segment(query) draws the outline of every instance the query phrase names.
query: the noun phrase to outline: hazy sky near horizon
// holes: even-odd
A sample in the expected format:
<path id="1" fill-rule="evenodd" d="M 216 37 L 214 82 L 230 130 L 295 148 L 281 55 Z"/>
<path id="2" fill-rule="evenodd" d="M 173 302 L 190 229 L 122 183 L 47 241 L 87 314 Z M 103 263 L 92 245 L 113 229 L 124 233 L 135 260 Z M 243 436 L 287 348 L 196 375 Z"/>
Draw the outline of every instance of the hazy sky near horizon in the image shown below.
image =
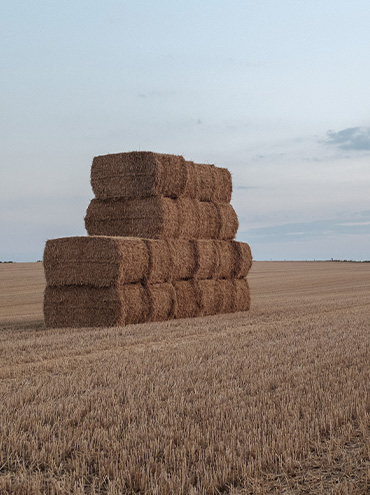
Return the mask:
<path id="1" fill-rule="evenodd" d="M 234 178 L 233 204 L 241 221 L 237 239 L 250 243 L 255 259 L 370 259 L 370 3 L 366 0 L 343 1 L 293 0 L 212 0 L 177 2 L 166 0 L 48 1 L 3 0 L 1 4 L 0 85 L 0 260 L 29 261 L 41 259 L 47 238 L 86 234 L 83 217 L 93 195 L 89 181 L 91 161 L 94 155 L 134 150 L 146 150 L 183 155 L 186 159 L 229 167 Z"/>

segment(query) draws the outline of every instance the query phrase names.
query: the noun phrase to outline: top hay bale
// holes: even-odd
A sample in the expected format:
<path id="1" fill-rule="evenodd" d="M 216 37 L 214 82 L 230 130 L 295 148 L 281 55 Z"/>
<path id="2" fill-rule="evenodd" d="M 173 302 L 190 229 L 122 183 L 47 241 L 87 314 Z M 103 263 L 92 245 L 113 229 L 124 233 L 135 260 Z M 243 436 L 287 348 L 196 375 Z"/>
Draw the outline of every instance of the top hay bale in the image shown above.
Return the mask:
<path id="1" fill-rule="evenodd" d="M 186 161 L 182 156 L 135 151 L 133 152 L 121 153 L 98 156 L 93 159 L 91 170 L 91 185 L 96 198 L 104 200 L 113 199 L 135 199 L 159 196 L 174 198 L 186 197 L 204 201 L 223 202 L 230 203 L 232 191 L 232 181 L 230 172 L 226 169 L 205 164 L 196 164 L 190 161 Z"/>

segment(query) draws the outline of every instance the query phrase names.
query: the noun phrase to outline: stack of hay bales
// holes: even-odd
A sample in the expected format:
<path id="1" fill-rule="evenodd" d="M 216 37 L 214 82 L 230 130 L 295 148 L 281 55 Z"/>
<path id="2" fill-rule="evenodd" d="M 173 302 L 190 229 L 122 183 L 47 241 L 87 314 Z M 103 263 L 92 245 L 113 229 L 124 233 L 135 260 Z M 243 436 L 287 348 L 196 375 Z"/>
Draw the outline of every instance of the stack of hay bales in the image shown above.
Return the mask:
<path id="1" fill-rule="evenodd" d="M 47 284 L 44 297 L 44 313 L 46 326 L 54 327 L 109 326 L 209 315 L 248 310 L 250 306 L 250 294 L 246 277 L 253 261 L 248 243 L 234 241 L 238 226 L 237 216 L 231 204 L 232 180 L 228 170 L 211 165 L 195 164 L 180 156 L 156 154 L 149 152 L 131 152 L 102 156 L 94 158 L 91 171 L 91 183 L 95 196 L 87 209 L 85 224 L 89 236 L 55 239 L 47 241 L 44 254 L 44 267 Z"/>

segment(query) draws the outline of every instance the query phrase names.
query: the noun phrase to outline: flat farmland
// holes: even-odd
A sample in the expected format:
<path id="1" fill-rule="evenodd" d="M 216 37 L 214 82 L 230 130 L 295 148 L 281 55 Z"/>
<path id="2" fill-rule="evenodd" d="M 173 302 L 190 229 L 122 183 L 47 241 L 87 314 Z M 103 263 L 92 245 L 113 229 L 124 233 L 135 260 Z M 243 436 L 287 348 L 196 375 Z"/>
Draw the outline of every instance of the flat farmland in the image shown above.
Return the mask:
<path id="1" fill-rule="evenodd" d="M 88 329 L 45 329 L 42 315 L 42 298 L 45 285 L 41 263 L 0 264 L 0 493 L 19 494 L 286 494 L 367 494 L 370 489 L 370 264 L 330 262 L 255 262 L 249 276 L 253 304 L 250 312 L 114 328 Z"/>

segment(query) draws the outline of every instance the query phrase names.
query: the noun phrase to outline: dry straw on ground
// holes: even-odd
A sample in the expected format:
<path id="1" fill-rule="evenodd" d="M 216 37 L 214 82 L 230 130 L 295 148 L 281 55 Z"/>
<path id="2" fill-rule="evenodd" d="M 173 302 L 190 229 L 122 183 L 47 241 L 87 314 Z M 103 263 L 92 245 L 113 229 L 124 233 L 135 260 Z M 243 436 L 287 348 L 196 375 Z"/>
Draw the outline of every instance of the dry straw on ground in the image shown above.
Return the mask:
<path id="1" fill-rule="evenodd" d="M 255 262 L 248 277 L 254 302 L 249 312 L 114 328 L 46 330 L 42 317 L 43 270 L 41 264 L 0 264 L 0 419 L 0 494 L 17 495 L 151 494 L 156 495 L 364 495 L 370 493 L 370 407 L 369 326 L 370 263 L 301 263 Z"/>
<path id="2" fill-rule="evenodd" d="M 74 286 L 46 287 L 44 297 L 44 314 L 46 326 L 55 328 L 70 327 L 106 327 L 180 318 L 194 317 L 219 313 L 226 313 L 249 310 L 250 301 L 249 290 L 246 279 L 230 280 L 210 280 L 201 284 L 196 280 L 185 280 L 172 283 L 152 284 L 124 284 L 108 287 Z"/>
<path id="3" fill-rule="evenodd" d="M 135 199 L 153 196 L 164 196 L 173 198 L 188 197 L 205 201 L 230 202 L 232 190 L 232 183 L 231 174 L 227 169 L 203 164 L 196 164 L 190 161 L 185 161 L 182 156 L 155 153 L 151 152 L 128 152 L 94 157 L 91 170 L 91 183 L 95 196 L 100 199 Z"/>
<path id="4" fill-rule="evenodd" d="M 194 278 L 242 278 L 247 276 L 252 263 L 251 251 L 248 244 L 236 241 L 194 240 L 175 239 L 171 240 L 97 236 L 87 236 L 55 239 L 47 241 L 44 252 L 44 267 L 47 284 L 51 286 L 76 285 L 88 285 L 99 287 L 143 281 L 155 283 Z"/>
<path id="5" fill-rule="evenodd" d="M 154 238 L 219 239 L 229 240 L 235 237 L 238 227 L 238 218 L 231 204 L 207 202 L 186 198 L 176 199 L 157 197 L 138 200 L 127 200 L 105 201 L 93 199 L 88 207 L 85 218 L 85 226 L 89 235 L 123 236 L 129 236 L 147 238 Z"/>

